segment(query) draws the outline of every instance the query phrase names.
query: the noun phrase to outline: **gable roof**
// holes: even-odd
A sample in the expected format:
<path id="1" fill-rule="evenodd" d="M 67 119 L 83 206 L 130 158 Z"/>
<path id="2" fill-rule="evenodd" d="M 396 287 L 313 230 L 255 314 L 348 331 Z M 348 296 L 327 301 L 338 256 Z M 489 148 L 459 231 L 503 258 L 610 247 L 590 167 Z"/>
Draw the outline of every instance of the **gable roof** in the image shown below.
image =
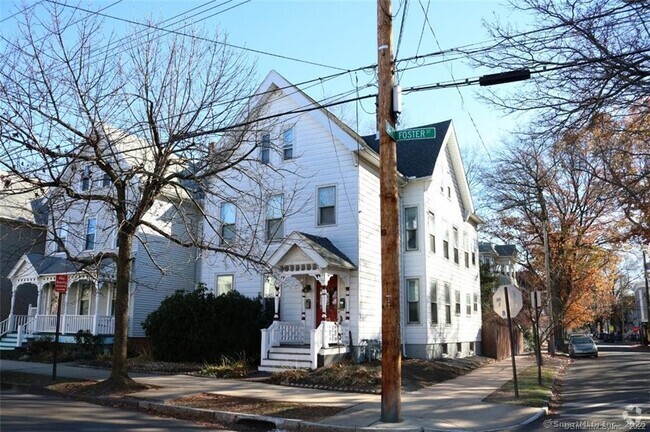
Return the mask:
<path id="1" fill-rule="evenodd" d="M 52 256 L 45 256 L 41 254 L 33 253 L 31 254 L 27 254 L 27 257 L 34 268 L 39 275 L 52 274 L 66 274 L 78 272 L 77 266 L 73 263 L 64 258 Z"/>
<path id="2" fill-rule="evenodd" d="M 366 147 L 365 141 L 353 130 L 332 113 L 300 89 L 287 80 L 275 70 L 271 70 L 267 75 L 255 93 L 257 95 L 257 103 L 267 99 L 272 91 L 277 90 L 283 92 L 285 97 L 291 100 L 299 107 L 297 111 L 303 110 L 323 125 L 324 128 L 331 131 L 332 135 L 353 151 L 357 151 L 361 147 Z M 316 107 L 319 109 L 308 110 L 308 108 Z M 289 114 L 294 116 L 297 114 Z"/>
<path id="3" fill-rule="evenodd" d="M 321 256 L 331 263 L 344 268 L 354 268 L 356 267 L 352 261 L 342 252 L 327 238 L 301 232 L 299 233 L 306 239 L 308 244 Z"/>
<path id="4" fill-rule="evenodd" d="M 295 231 L 284 239 L 280 245 L 267 261 L 273 267 L 277 266 L 290 252 L 293 248 L 297 247 L 307 256 L 321 268 L 331 267 L 352 270 L 356 269 L 356 265 L 327 238 L 305 233 L 303 232 Z"/>
<path id="5" fill-rule="evenodd" d="M 397 153 L 397 170 L 406 177 L 412 177 L 419 178 L 431 176 L 435 167 L 436 162 L 443 146 L 449 128 L 452 120 L 445 121 L 421 126 L 423 128 L 429 128 L 434 127 L 436 130 L 436 137 L 429 139 L 402 141 L 398 141 L 396 149 Z M 362 137 L 365 142 L 379 155 L 379 142 L 375 134 Z"/>

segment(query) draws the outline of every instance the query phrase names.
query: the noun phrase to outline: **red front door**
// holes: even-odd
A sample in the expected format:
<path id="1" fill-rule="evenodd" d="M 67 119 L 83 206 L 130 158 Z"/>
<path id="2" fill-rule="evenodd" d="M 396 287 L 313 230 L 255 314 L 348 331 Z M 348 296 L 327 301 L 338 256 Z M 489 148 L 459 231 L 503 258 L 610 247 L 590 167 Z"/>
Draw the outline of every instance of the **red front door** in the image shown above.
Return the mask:
<path id="1" fill-rule="evenodd" d="M 338 285 L 337 276 L 335 275 L 330 278 L 326 288 L 327 295 L 326 310 L 327 321 L 331 321 L 335 322 L 338 321 L 337 311 L 338 303 Z M 316 295 L 316 326 L 318 327 L 323 319 L 322 318 L 322 310 L 321 295 L 323 286 L 317 281 L 316 286 L 317 290 Z"/>

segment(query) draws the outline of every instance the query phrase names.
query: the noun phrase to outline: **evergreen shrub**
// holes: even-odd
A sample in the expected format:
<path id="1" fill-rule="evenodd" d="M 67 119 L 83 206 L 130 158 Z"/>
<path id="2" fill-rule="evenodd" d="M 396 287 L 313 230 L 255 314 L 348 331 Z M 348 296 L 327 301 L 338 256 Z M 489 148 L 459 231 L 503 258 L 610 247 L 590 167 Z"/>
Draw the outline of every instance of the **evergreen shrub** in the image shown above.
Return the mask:
<path id="1" fill-rule="evenodd" d="M 152 354 L 156 360 L 178 362 L 205 362 L 212 363 L 219 362 L 222 358 L 245 354 L 249 358 L 259 358 L 261 335 L 260 330 L 266 326 L 262 304 L 259 299 L 252 299 L 234 291 L 217 296 L 202 288 L 194 291 L 178 291 L 164 300 L 156 311 L 150 313 L 142 325 L 152 345 Z"/>

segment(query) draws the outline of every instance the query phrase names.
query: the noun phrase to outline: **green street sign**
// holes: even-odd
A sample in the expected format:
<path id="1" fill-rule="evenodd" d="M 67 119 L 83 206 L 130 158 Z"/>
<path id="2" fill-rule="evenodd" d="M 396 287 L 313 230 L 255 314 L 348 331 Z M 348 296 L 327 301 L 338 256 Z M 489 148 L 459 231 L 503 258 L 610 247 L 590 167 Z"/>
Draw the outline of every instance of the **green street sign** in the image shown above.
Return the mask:
<path id="1" fill-rule="evenodd" d="M 422 128 L 402 130 L 396 130 L 389 124 L 391 123 L 386 122 L 386 131 L 388 135 L 392 138 L 397 141 L 417 140 L 426 139 L 434 139 L 436 136 L 436 128 Z"/>
<path id="2" fill-rule="evenodd" d="M 395 138 L 397 141 L 414 140 L 428 139 L 432 139 L 436 137 L 436 128 L 421 128 L 419 129 L 410 129 L 398 131 Z"/>

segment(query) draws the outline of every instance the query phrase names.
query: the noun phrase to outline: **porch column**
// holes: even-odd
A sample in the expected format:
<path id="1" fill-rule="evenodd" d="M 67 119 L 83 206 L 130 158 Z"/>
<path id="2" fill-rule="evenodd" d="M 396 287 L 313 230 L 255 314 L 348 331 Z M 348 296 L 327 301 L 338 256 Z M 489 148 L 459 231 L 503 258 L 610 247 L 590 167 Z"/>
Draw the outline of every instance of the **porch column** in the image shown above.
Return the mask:
<path id="1" fill-rule="evenodd" d="M 328 295 L 325 286 L 323 286 L 320 294 L 321 296 L 321 307 L 322 313 L 321 317 L 322 321 L 326 321 L 327 320 L 326 307 L 327 309 Z"/>
<path id="2" fill-rule="evenodd" d="M 37 307 L 36 314 L 36 318 L 41 312 L 42 294 L 45 283 L 39 283 L 37 286 L 37 296 L 36 309 Z"/>
<path id="3" fill-rule="evenodd" d="M 92 333 L 93 335 L 97 335 L 98 317 L 99 295 L 99 285 L 98 281 L 95 281 L 95 300 L 94 307 L 93 326 Z"/>
<path id="4" fill-rule="evenodd" d="M 12 293 L 10 309 L 10 313 L 8 319 L 8 331 L 10 332 L 14 330 L 14 310 L 16 295 L 18 285 L 14 286 L 12 280 Z"/>
<path id="5" fill-rule="evenodd" d="M 280 291 L 280 287 L 277 283 L 275 287 L 274 309 L 274 321 L 278 321 L 279 319 L 279 311 Z"/>
<path id="6" fill-rule="evenodd" d="M 346 305 L 345 314 L 345 320 L 349 322 L 350 320 L 350 287 L 346 285 L 345 290 Z"/>
<path id="7" fill-rule="evenodd" d="M 302 294 L 301 309 L 301 320 L 305 325 L 306 317 L 306 311 L 305 307 L 306 295 L 306 286 L 303 286 L 302 291 L 301 289 Z"/>
<path id="8" fill-rule="evenodd" d="M 73 282 L 69 282 L 65 293 L 59 293 L 59 301 L 60 301 L 64 302 L 63 306 L 64 308 L 63 315 L 61 318 L 61 326 L 60 331 L 61 335 L 66 333 L 66 322 L 68 307 L 68 296 L 70 292 Z"/>

